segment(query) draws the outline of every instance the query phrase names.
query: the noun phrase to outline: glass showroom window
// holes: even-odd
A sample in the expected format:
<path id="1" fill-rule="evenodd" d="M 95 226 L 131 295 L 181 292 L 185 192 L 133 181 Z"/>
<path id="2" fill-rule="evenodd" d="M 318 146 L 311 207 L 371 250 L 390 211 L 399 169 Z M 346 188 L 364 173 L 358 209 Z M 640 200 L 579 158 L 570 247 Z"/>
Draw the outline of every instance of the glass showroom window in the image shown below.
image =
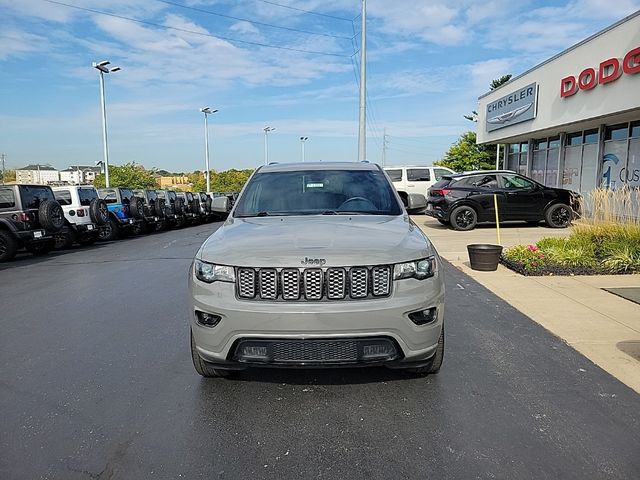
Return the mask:
<path id="1" fill-rule="evenodd" d="M 593 129 L 582 132 L 576 132 L 567 134 L 566 139 L 564 163 L 564 169 L 562 175 L 562 188 L 578 191 L 585 194 L 592 190 L 596 185 L 598 140 L 599 137 L 597 129 Z"/>
<path id="2" fill-rule="evenodd" d="M 560 140 L 558 136 L 534 141 L 534 149 L 532 161 L 532 166 L 531 177 L 535 180 L 547 186 L 554 187 L 558 187 Z"/>
<path id="3" fill-rule="evenodd" d="M 605 135 L 604 154 L 602 160 L 602 171 L 601 186 L 608 188 L 615 189 L 620 187 L 626 183 L 626 177 L 627 155 L 629 147 L 629 140 L 630 124 L 624 123 L 605 127 Z"/>
<path id="4" fill-rule="evenodd" d="M 524 143 L 510 144 L 509 147 L 509 153 L 507 161 L 506 169 L 514 171 L 526 176 L 527 171 L 528 153 L 528 142 L 522 142 Z"/>

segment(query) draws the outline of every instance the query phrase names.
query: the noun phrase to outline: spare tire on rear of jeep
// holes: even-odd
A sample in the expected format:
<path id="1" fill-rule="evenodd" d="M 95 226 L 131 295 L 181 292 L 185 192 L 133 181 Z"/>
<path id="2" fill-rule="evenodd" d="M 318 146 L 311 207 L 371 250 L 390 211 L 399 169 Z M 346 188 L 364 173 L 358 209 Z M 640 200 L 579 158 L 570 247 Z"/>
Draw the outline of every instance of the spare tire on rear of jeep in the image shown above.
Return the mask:
<path id="1" fill-rule="evenodd" d="M 109 217 L 107 205 L 104 199 L 96 198 L 91 200 L 89 208 L 90 217 L 93 222 L 98 225 L 105 225 L 109 221 Z"/>
<path id="2" fill-rule="evenodd" d="M 141 200 L 136 197 L 131 197 L 129 205 L 129 211 L 131 216 L 136 220 L 140 220 L 144 218 L 144 208 Z"/>
<path id="3" fill-rule="evenodd" d="M 63 228 L 65 221 L 64 213 L 62 208 L 58 202 L 54 200 L 44 200 L 39 207 L 38 216 L 40 224 L 47 230 L 51 232 L 58 232 Z"/>
<path id="4" fill-rule="evenodd" d="M 157 198 L 154 203 L 155 214 L 161 219 L 165 217 L 166 215 L 166 208 L 163 201 L 160 200 L 162 199 Z"/>

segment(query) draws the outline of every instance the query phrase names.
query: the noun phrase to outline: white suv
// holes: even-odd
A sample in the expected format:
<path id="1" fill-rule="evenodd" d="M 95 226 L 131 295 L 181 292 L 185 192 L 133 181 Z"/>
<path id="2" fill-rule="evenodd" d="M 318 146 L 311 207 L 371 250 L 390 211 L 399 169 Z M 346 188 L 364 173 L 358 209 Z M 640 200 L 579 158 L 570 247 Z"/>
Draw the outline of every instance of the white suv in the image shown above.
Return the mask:
<path id="1" fill-rule="evenodd" d="M 108 219 L 108 211 L 106 202 L 98 197 L 96 189 L 90 186 L 68 186 L 52 187 L 56 199 L 63 209 L 65 218 L 65 227 L 60 234 L 55 236 L 56 248 L 70 248 L 76 241 L 82 245 L 89 245 L 95 242 L 98 237 L 99 227 L 107 223 Z"/>
<path id="2" fill-rule="evenodd" d="M 273 164 L 260 167 L 248 181 L 223 226 L 207 239 L 198 251 L 192 265 L 189 283 L 192 307 L 190 312 L 191 352 L 196 372 L 207 377 L 225 375 L 230 371 L 254 366 L 311 367 L 384 365 L 423 374 L 438 372 L 444 355 L 444 281 L 440 258 L 430 241 L 411 220 L 387 177 L 378 165 L 366 163 L 329 163 Z M 227 198 L 213 198 L 214 210 L 219 202 L 227 203 Z"/>
<path id="3" fill-rule="evenodd" d="M 416 194 L 427 195 L 427 190 L 444 176 L 457 173 L 445 167 L 431 166 L 400 166 L 394 167 L 390 166 L 383 168 L 390 178 L 404 203 L 405 207 L 408 205 L 408 194 Z"/>

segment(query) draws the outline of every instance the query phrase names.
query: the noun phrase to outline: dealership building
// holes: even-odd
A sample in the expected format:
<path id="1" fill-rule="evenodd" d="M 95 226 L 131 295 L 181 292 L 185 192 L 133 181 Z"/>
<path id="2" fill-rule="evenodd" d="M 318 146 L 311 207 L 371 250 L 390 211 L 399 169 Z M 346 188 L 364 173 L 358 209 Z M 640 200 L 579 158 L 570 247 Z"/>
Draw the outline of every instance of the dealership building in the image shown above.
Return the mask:
<path id="1" fill-rule="evenodd" d="M 501 166 L 528 176 L 547 186 L 561 187 L 586 193 L 600 186 L 616 189 L 624 185 L 640 190 L 640 10 L 613 25 L 525 72 L 496 89 L 479 97 L 477 140 L 478 144 L 501 144 Z"/>

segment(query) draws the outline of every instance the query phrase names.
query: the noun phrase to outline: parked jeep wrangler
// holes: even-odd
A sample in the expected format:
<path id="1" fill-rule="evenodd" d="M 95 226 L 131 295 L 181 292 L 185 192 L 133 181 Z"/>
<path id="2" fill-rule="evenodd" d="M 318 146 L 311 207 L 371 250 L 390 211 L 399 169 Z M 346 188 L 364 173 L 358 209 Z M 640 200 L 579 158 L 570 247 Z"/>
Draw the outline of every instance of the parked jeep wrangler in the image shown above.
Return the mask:
<path id="1" fill-rule="evenodd" d="M 55 248 L 70 248 L 76 241 L 82 245 L 91 245 L 98 239 L 99 227 L 106 224 L 110 218 L 106 202 L 98 197 L 96 189 L 92 186 L 62 186 L 60 187 L 52 187 L 55 197 L 62 207 L 65 217 L 65 225 L 61 231 L 54 235 Z"/>
<path id="2" fill-rule="evenodd" d="M 188 224 L 194 224 L 200 222 L 199 207 L 199 200 L 196 199 L 192 192 L 175 192 L 178 199 L 182 200 L 184 207 L 184 214 Z"/>
<path id="3" fill-rule="evenodd" d="M 159 229 L 164 229 L 174 227 L 182 227 L 186 222 L 184 214 L 184 204 L 182 200 L 178 198 L 175 191 L 167 190 L 156 190 L 156 192 L 160 201 L 160 205 L 164 212 L 164 216 L 161 221 Z"/>
<path id="4" fill-rule="evenodd" d="M 128 188 L 104 188 L 98 190 L 98 194 L 107 204 L 109 215 L 109 221 L 100 228 L 99 236 L 100 240 L 107 241 L 114 240 L 135 233 L 135 228 L 136 224 L 142 222 L 144 214 L 142 202 L 134 195 L 132 190 Z"/>
<path id="5" fill-rule="evenodd" d="M 198 195 L 199 199 L 200 211 L 201 216 L 205 222 L 209 222 L 214 220 L 215 216 L 213 211 L 211 207 L 212 203 L 212 199 L 207 193 L 203 192 L 199 192 L 193 195 Z"/>
<path id="6" fill-rule="evenodd" d="M 53 248 L 53 235 L 62 230 L 65 221 L 63 209 L 55 199 L 53 191 L 50 186 L 34 185 L 6 185 L 0 187 L 0 262 L 11 260 L 22 246 L 34 254 L 45 253 Z"/>
<path id="7" fill-rule="evenodd" d="M 165 216 L 164 208 L 161 204 L 161 200 L 155 190 L 145 189 L 134 189 L 133 191 L 134 195 L 140 199 L 143 205 L 143 210 L 144 214 L 142 223 L 136 224 L 137 229 L 136 233 L 150 233 L 157 230 L 161 221 Z"/>

